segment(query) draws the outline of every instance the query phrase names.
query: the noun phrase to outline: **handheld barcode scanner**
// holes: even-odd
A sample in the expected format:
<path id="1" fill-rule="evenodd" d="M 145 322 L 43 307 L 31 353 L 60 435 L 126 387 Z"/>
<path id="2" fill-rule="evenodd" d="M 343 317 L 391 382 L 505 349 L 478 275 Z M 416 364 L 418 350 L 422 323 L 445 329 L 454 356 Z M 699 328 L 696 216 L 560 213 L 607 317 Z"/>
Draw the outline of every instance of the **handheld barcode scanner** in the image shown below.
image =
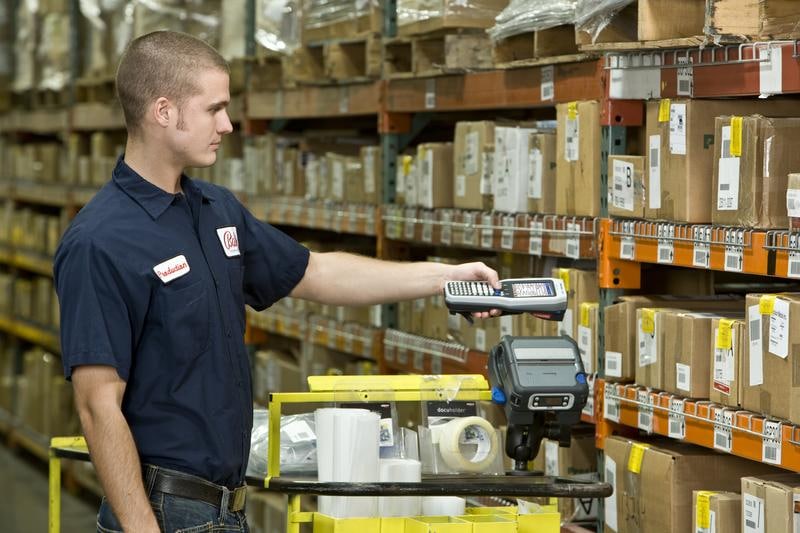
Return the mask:
<path id="1" fill-rule="evenodd" d="M 562 446 L 569 446 L 572 427 L 580 421 L 580 414 L 588 398 L 588 384 L 577 344 L 569 337 L 519 337 L 505 336 L 490 350 L 488 365 L 493 401 L 503 406 L 508 420 L 505 453 L 515 461 L 514 474 L 528 474 L 527 465 L 538 453 L 543 438 L 555 439 Z M 567 295 L 561 279 L 543 278 L 502 280 L 502 289 L 496 290 L 484 283 L 448 282 L 445 288 L 445 301 L 451 313 L 465 314 L 500 309 L 504 314 L 531 313 L 546 320 L 562 320 L 567 307 Z"/>

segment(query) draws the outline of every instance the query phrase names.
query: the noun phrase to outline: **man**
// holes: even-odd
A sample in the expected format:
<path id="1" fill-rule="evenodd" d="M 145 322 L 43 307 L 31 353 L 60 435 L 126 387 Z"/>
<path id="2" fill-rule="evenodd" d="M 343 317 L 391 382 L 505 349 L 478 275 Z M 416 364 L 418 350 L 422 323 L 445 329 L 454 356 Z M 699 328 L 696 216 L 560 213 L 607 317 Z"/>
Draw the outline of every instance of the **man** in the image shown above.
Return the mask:
<path id="1" fill-rule="evenodd" d="M 108 183 L 74 219 L 56 253 L 54 272 L 61 308 L 62 354 L 66 377 L 73 382 L 76 404 L 93 461 L 106 495 L 98 514 L 98 531 L 210 531 L 212 526 L 246 532 L 242 486 L 248 458 L 252 423 L 252 392 L 248 358 L 244 347 L 245 303 L 262 310 L 286 295 L 334 305 L 368 305 L 438 294 L 446 280 L 486 280 L 499 287 L 497 273 L 480 263 L 451 266 L 432 263 L 391 263 L 344 253 L 312 253 L 278 230 L 254 218 L 228 190 L 185 177 L 183 169 L 213 165 L 222 136 L 233 131 L 226 109 L 229 99 L 228 66 L 210 46 L 188 35 L 163 31 L 143 36 L 131 42 L 118 67 L 116 85 L 128 132 L 127 146 Z"/>

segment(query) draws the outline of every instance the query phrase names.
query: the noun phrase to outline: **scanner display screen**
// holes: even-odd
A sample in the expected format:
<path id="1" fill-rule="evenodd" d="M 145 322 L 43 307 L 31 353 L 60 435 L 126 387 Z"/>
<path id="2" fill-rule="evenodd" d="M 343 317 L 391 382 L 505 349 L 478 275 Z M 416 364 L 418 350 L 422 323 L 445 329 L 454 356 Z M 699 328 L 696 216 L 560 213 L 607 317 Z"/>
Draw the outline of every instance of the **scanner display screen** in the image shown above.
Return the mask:
<path id="1" fill-rule="evenodd" d="M 545 297 L 554 296 L 555 292 L 553 284 L 550 282 L 537 282 L 533 283 L 512 283 L 512 291 L 513 297 L 525 298 L 526 297 Z"/>

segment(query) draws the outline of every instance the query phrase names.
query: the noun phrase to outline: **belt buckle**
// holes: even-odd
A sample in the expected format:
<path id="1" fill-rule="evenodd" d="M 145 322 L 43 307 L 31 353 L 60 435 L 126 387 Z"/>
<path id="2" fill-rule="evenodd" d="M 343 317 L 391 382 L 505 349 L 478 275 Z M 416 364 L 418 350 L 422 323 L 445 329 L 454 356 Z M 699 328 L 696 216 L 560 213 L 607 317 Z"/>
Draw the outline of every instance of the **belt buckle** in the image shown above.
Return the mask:
<path id="1" fill-rule="evenodd" d="M 243 510 L 245 506 L 246 496 L 247 492 L 246 490 L 246 486 L 242 486 L 238 487 L 231 492 L 231 497 L 229 501 L 229 510 L 233 512 L 238 512 Z"/>

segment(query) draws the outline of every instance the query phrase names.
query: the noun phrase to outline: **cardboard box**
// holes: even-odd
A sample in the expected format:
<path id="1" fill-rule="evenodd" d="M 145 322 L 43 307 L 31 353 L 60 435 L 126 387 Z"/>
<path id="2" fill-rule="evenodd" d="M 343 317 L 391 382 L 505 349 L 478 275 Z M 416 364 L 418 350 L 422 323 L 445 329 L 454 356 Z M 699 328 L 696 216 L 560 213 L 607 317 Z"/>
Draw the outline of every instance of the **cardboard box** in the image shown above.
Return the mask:
<path id="1" fill-rule="evenodd" d="M 742 509 L 742 498 L 740 494 L 732 492 L 695 491 L 693 493 L 693 509 L 692 516 L 693 522 L 692 533 L 702 533 L 706 532 L 713 533 L 721 532 L 732 533 L 741 533 L 742 521 L 741 515 Z M 713 523 L 714 528 L 710 529 Z"/>
<path id="2" fill-rule="evenodd" d="M 552 214 L 556 212 L 556 168 L 557 164 L 556 149 L 556 134 L 552 132 L 529 133 L 529 163 L 528 212 L 543 214 Z"/>
<path id="3" fill-rule="evenodd" d="M 254 359 L 253 385 L 254 391 L 254 399 L 264 405 L 268 403 L 270 392 L 295 392 L 304 390 L 300 368 L 296 360 L 288 354 L 275 350 L 263 350 L 255 352 Z"/>
<path id="4" fill-rule="evenodd" d="M 796 150 L 795 141 L 800 133 L 800 118 L 770 118 L 755 115 L 742 117 L 717 117 L 715 129 L 717 138 L 722 140 L 715 145 L 714 171 L 714 195 L 712 223 L 769 229 L 783 229 L 789 226 L 787 203 L 788 174 L 800 168 L 800 151 Z"/>
<path id="5" fill-rule="evenodd" d="M 396 203 L 400 205 L 415 206 L 417 201 L 416 196 L 416 187 L 415 164 L 414 157 L 410 155 L 402 155 L 397 157 L 396 166 L 396 188 L 395 197 Z"/>
<path id="6" fill-rule="evenodd" d="M 796 36 L 798 31 L 797 22 L 800 18 L 800 4 L 793 0 L 706 0 L 705 33 L 713 39 L 719 38 L 723 40 L 763 40 L 780 39 L 792 36 Z"/>
<path id="7" fill-rule="evenodd" d="M 644 168 L 645 158 L 641 156 L 627 156 L 609 155 L 608 160 L 609 185 L 608 196 L 608 209 L 611 216 L 639 218 L 644 218 L 645 197 Z"/>
<path id="8" fill-rule="evenodd" d="M 699 100 L 675 99 L 648 102 L 646 117 L 647 176 L 645 180 L 648 205 L 645 210 L 645 218 L 653 220 L 665 220 L 687 223 L 711 223 L 715 135 L 715 120 L 716 116 L 731 115 L 741 116 L 759 113 L 769 116 L 792 116 L 797 113 L 796 105 L 781 99 L 757 100 Z"/>
<path id="9" fill-rule="evenodd" d="M 596 481 L 600 478 L 597 469 L 597 452 L 593 434 L 574 433 L 571 437 L 569 447 L 560 447 L 557 441 L 544 439 L 534 464 L 534 470 L 541 470 L 548 476 L 570 477 L 581 480 L 590 481 Z M 564 520 L 574 516 L 573 521 L 590 520 L 597 517 L 598 499 L 581 499 L 559 498 L 558 503 L 559 511 Z"/>
<path id="10" fill-rule="evenodd" d="M 454 144 L 454 207 L 464 209 L 491 210 L 493 205 L 492 190 L 492 178 L 494 167 L 495 129 L 495 123 L 490 121 L 460 122 L 456 124 Z"/>
<path id="11" fill-rule="evenodd" d="M 748 349 L 745 339 L 746 322 L 742 320 L 714 319 L 712 323 L 711 347 L 712 361 L 710 376 L 709 399 L 715 403 L 732 407 L 742 407 L 742 391 L 741 387 L 744 367 L 749 360 L 746 356 Z"/>
<path id="12" fill-rule="evenodd" d="M 418 146 L 417 159 L 418 165 L 417 182 L 418 206 L 425 208 L 445 208 L 453 206 L 453 143 L 427 143 Z"/>
<path id="13" fill-rule="evenodd" d="M 462 321 L 461 335 L 465 346 L 471 349 L 480 351 L 487 352 L 500 341 L 500 325 L 498 319 L 486 319 L 484 320 L 476 319 L 474 325 L 469 325 L 466 321 Z"/>
<path id="14" fill-rule="evenodd" d="M 638 333 L 637 310 L 647 307 L 678 308 L 693 310 L 733 311 L 740 310 L 743 303 L 741 299 L 725 297 L 694 297 L 646 296 L 622 296 L 618 302 L 605 308 L 605 377 L 611 381 L 627 381 L 636 379 L 636 370 L 638 366 Z"/>
<path id="15" fill-rule="evenodd" d="M 800 230 L 800 173 L 789 173 L 788 178 L 786 197 L 787 213 L 789 219 L 789 231 L 795 231 Z M 793 275 L 797 274 L 800 275 L 800 272 L 792 272 Z"/>
<path id="16" fill-rule="evenodd" d="M 749 294 L 746 299 L 748 327 L 746 329 L 746 342 L 749 352 L 748 364 L 744 364 L 743 393 L 742 407 L 751 411 L 789 420 L 795 423 L 800 422 L 800 384 L 797 380 L 795 369 L 800 363 L 800 342 L 798 338 L 800 323 L 800 292 L 789 294 L 771 295 Z M 758 332 L 758 339 L 753 335 Z"/>
<path id="17" fill-rule="evenodd" d="M 527 197 L 530 178 L 529 136 L 537 131 L 531 128 L 514 126 L 497 126 L 495 130 L 495 139 L 493 181 L 494 209 L 498 211 L 513 213 L 526 212 L 528 207 Z"/>
<path id="18" fill-rule="evenodd" d="M 599 317 L 599 304 L 596 302 L 581 302 L 579 309 L 579 319 L 577 329 L 577 341 L 584 367 L 584 371 L 588 374 L 593 374 L 598 372 Z"/>
<path id="19" fill-rule="evenodd" d="M 666 333 L 669 316 L 677 315 L 680 311 L 675 309 L 643 308 L 636 311 L 637 328 L 637 365 L 635 374 L 636 384 L 661 390 L 666 388 L 667 361 L 666 354 L 667 337 Z"/>
<path id="20" fill-rule="evenodd" d="M 332 153 L 327 153 L 326 156 L 330 167 L 328 173 L 330 181 L 329 197 L 336 201 L 343 201 L 355 203 L 359 203 L 363 201 L 364 196 L 363 181 L 363 176 L 360 157 L 349 156 Z"/>
<path id="21" fill-rule="evenodd" d="M 661 439 L 647 442 L 636 442 L 615 436 L 607 439 L 605 446 L 605 478 L 614 488 L 614 495 L 606 499 L 606 530 L 618 533 L 652 532 L 665 533 L 683 533 L 690 531 L 692 520 L 693 490 L 736 491 L 740 486 L 742 477 L 776 472 L 775 467 L 725 454 L 720 454 L 705 448 Z"/>
<path id="22" fill-rule="evenodd" d="M 377 146 L 361 147 L 361 159 L 364 182 L 363 185 L 363 201 L 370 204 L 379 205 L 383 202 L 383 173 L 381 151 L 381 147 Z"/>
<path id="23" fill-rule="evenodd" d="M 741 478 L 742 511 L 741 515 L 743 530 L 749 532 L 791 533 L 795 531 L 794 523 L 797 518 L 794 507 L 794 501 L 800 497 L 800 475 L 783 473 L 781 474 L 747 477 Z"/>
<path id="24" fill-rule="evenodd" d="M 703 35 L 705 16 L 705 2 L 695 0 L 638 0 L 638 39 L 642 41 L 676 39 Z M 674 16 L 679 12 L 681 16 Z"/>
<path id="25" fill-rule="evenodd" d="M 557 105 L 557 143 L 556 147 L 557 165 L 556 213 L 563 215 L 588 216 L 600 216 L 600 141 L 599 104 L 595 100 Z"/>
<path id="26" fill-rule="evenodd" d="M 597 302 L 599 298 L 599 288 L 596 271 L 583 270 L 570 268 L 553 269 L 551 276 L 562 279 L 567 293 L 568 306 L 563 319 L 559 324 L 560 334 L 564 334 L 578 340 L 578 325 L 581 318 L 580 310 L 583 303 Z"/>
<path id="27" fill-rule="evenodd" d="M 710 386 L 712 371 L 712 357 L 714 352 L 709 350 L 712 344 L 713 322 L 722 317 L 713 313 L 677 313 L 666 316 L 663 330 L 665 351 L 664 356 L 666 377 L 664 389 L 669 392 L 691 398 L 706 399 L 710 397 Z M 740 313 L 737 318 L 743 318 Z"/>

